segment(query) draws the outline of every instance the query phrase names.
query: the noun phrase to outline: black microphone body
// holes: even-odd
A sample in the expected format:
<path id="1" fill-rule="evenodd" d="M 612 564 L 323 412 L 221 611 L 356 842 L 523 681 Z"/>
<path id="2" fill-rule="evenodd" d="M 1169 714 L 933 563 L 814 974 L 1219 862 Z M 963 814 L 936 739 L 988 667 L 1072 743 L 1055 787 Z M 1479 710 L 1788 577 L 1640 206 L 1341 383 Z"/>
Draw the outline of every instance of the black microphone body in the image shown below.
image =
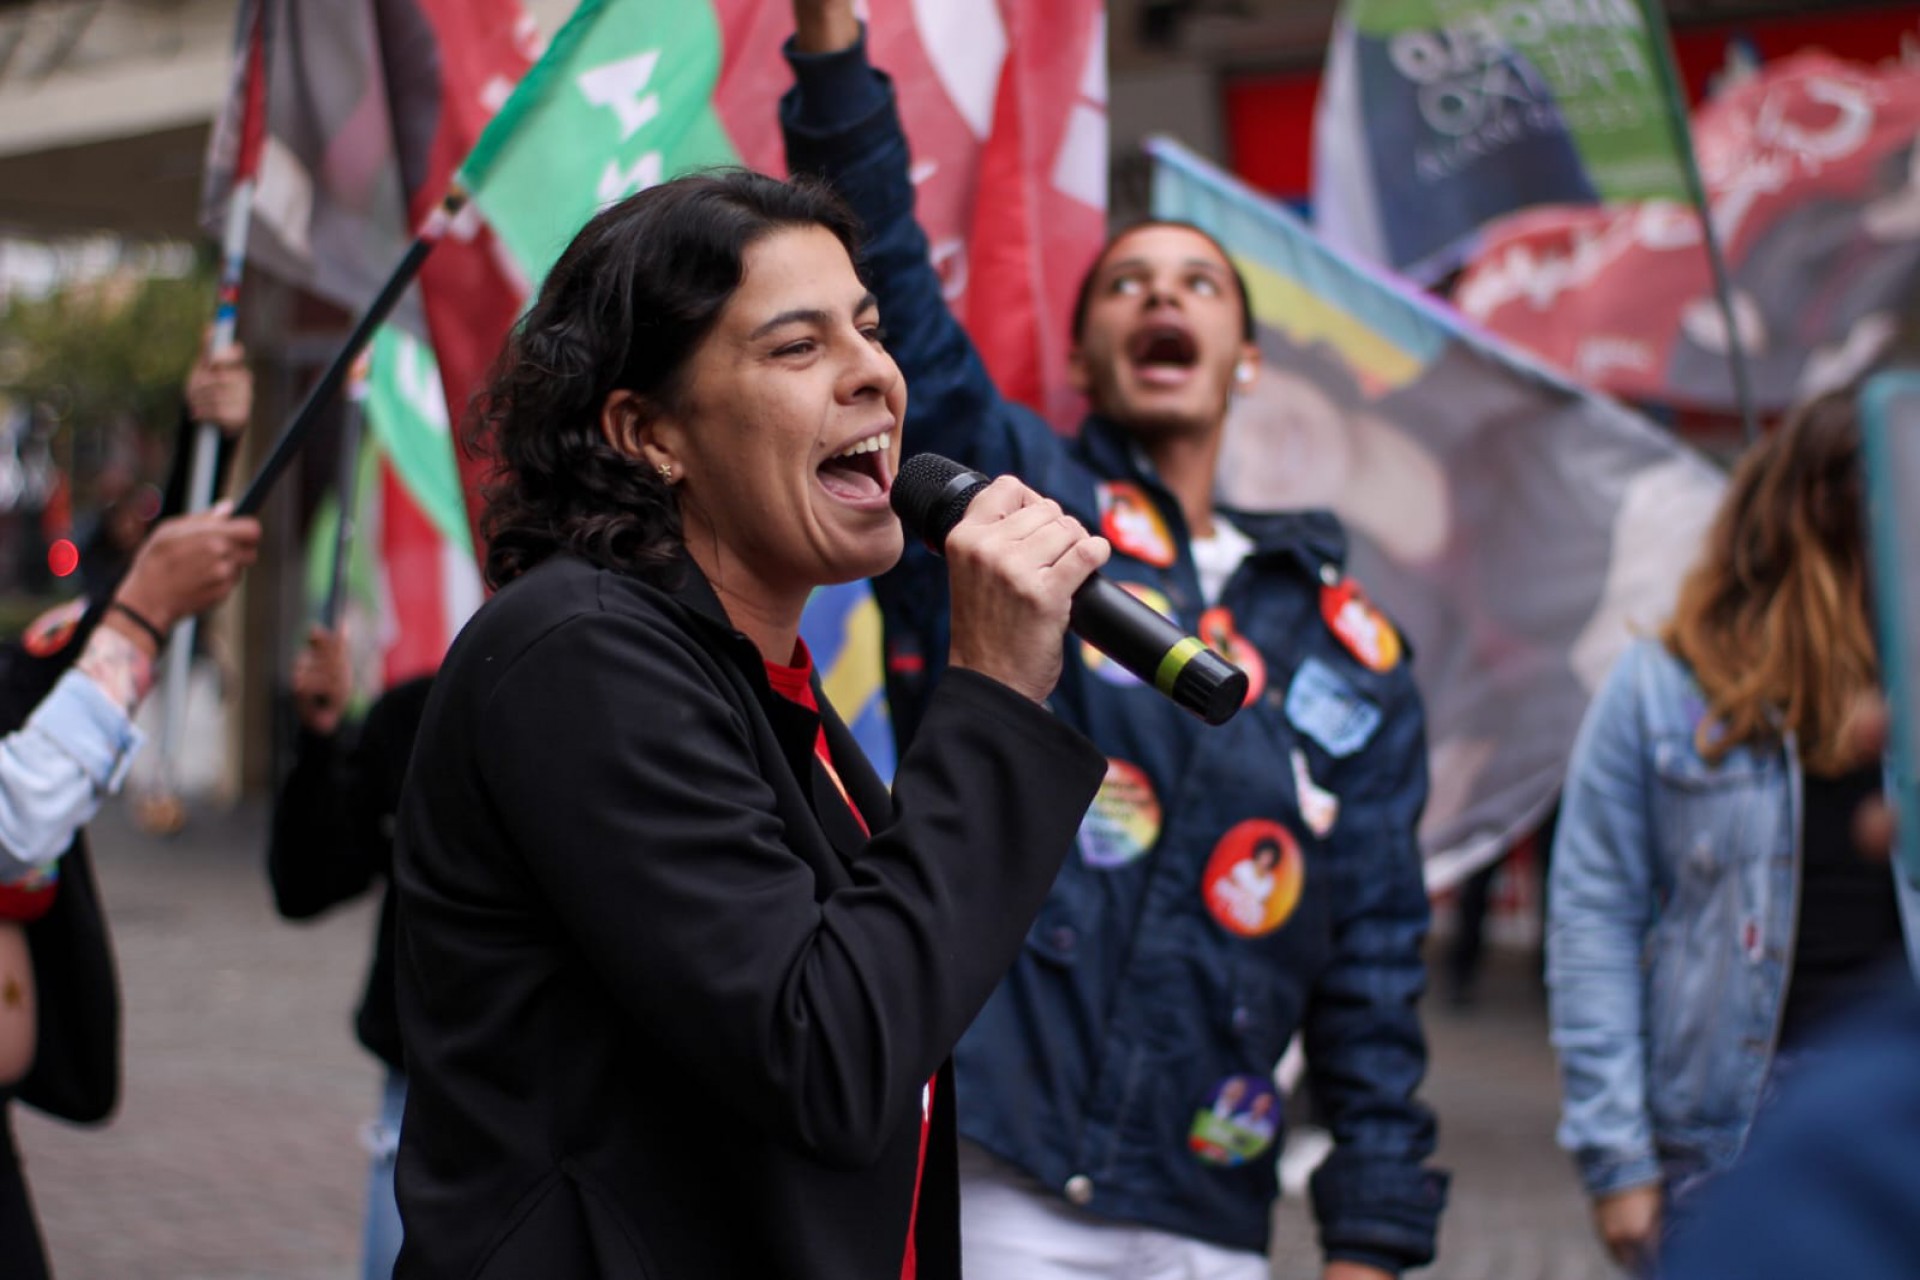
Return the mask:
<path id="1" fill-rule="evenodd" d="M 1073 594 L 1069 624 L 1074 633 L 1127 670 L 1209 724 L 1222 724 L 1242 706 L 1248 689 L 1247 675 L 1110 579 L 1095 573 Z M 893 486 L 889 502 L 906 527 L 937 553 L 943 553 L 946 536 L 962 517 L 972 498 L 991 481 L 985 475 L 939 455 L 922 453 L 907 460 Z"/>

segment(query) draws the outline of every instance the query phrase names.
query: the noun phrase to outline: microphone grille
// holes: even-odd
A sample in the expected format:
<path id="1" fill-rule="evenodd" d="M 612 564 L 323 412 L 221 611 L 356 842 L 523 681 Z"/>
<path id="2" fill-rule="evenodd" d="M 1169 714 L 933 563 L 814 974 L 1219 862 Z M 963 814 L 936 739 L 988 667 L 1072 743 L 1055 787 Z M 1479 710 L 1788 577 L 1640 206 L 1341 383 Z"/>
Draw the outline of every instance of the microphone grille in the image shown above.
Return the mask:
<path id="1" fill-rule="evenodd" d="M 905 460 L 890 493 L 891 506 L 906 528 L 937 552 L 942 551 L 947 536 L 961 518 L 976 493 L 990 482 L 985 475 L 941 455 L 921 452 Z"/>

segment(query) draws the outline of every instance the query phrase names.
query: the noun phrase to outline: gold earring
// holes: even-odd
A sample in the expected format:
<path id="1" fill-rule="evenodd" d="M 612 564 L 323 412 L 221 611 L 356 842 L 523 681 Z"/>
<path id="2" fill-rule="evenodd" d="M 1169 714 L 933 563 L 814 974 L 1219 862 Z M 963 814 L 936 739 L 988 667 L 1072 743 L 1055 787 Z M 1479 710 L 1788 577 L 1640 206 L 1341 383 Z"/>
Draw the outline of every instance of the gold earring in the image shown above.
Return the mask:
<path id="1" fill-rule="evenodd" d="M 659 475 L 664 483 L 671 484 L 674 476 L 674 466 L 670 463 L 661 463 L 657 468 Z"/>

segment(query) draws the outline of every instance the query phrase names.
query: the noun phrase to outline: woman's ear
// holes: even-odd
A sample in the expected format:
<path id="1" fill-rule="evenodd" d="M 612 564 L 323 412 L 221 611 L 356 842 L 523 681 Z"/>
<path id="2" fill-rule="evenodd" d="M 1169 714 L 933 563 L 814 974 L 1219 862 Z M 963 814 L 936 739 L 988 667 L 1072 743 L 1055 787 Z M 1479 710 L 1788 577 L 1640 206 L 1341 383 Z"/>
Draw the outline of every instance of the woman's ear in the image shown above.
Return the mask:
<path id="1" fill-rule="evenodd" d="M 644 443 L 644 422 L 648 414 L 648 408 L 638 393 L 623 388 L 610 393 L 603 402 L 600 414 L 600 430 L 609 447 L 626 456 L 637 458 L 641 456 Z"/>
<path id="2" fill-rule="evenodd" d="M 616 451 L 645 465 L 670 482 L 679 471 L 674 434 L 665 418 L 645 397 L 631 390 L 619 389 L 609 394 L 602 406 L 599 425 L 604 439 Z"/>

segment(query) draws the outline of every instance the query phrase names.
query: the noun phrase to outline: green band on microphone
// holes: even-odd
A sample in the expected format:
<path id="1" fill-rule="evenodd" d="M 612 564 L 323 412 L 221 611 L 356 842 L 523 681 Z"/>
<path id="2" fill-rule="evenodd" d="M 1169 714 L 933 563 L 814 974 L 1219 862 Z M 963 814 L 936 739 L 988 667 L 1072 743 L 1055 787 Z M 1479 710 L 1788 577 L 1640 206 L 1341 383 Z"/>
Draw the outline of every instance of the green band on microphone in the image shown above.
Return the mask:
<path id="1" fill-rule="evenodd" d="M 1187 636 L 1180 640 L 1166 652 L 1156 671 L 1154 682 L 1156 688 L 1165 695 L 1172 696 L 1174 686 L 1182 670 L 1196 654 L 1205 650 L 1206 646 L 1197 637 Z"/>

